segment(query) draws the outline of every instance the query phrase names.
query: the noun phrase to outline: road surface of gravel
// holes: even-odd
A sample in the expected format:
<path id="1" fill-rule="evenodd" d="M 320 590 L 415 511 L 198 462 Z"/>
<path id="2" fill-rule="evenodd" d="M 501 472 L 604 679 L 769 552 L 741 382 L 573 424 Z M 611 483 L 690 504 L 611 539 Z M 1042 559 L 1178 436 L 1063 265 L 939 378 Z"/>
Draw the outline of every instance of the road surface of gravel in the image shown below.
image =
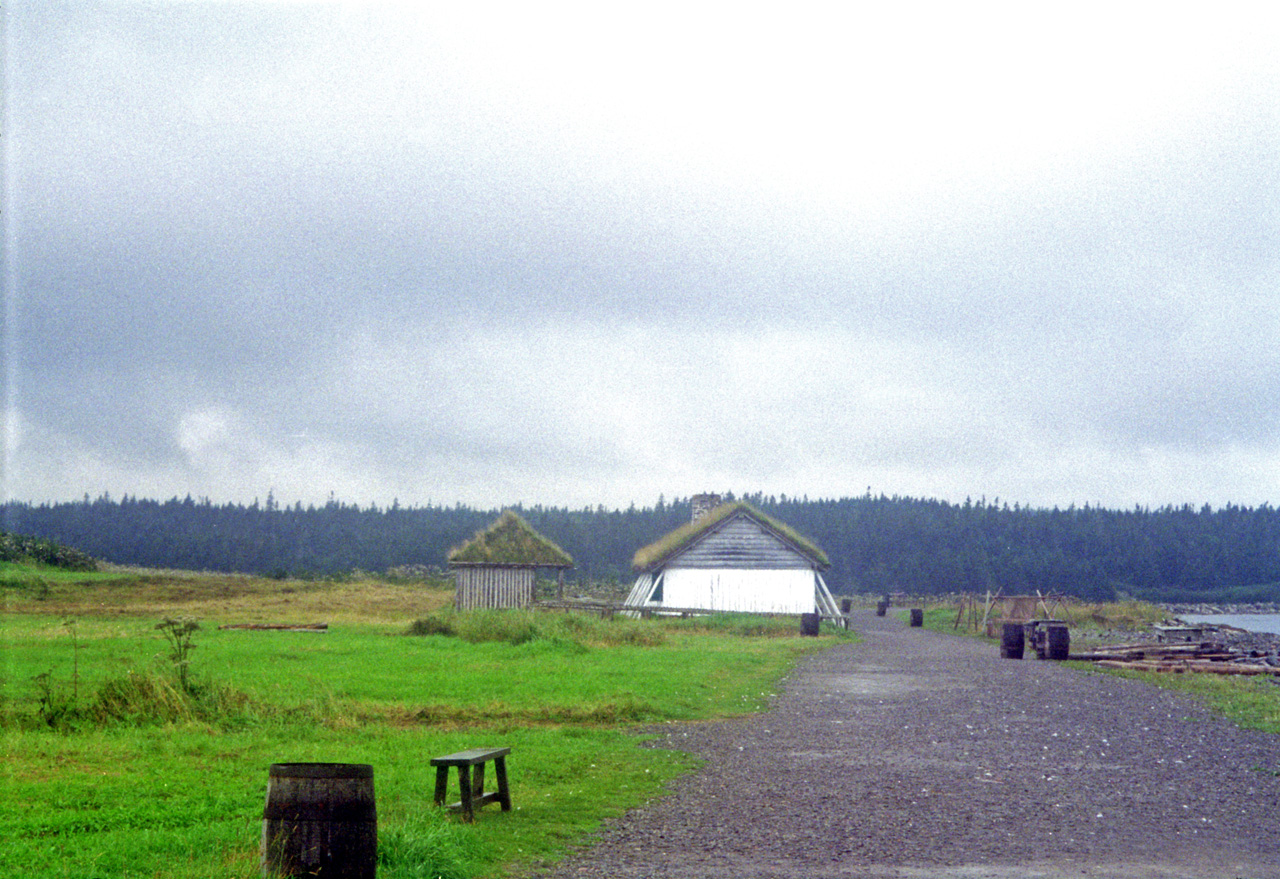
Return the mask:
<path id="1" fill-rule="evenodd" d="M 1033 660 L 1001 660 L 995 644 L 910 628 L 892 612 L 884 618 L 857 612 L 854 621 L 864 640 L 808 658 L 783 684 L 773 710 L 763 715 L 719 723 L 670 726 L 656 744 L 689 751 L 706 759 L 704 770 L 678 782 L 672 794 L 628 814 L 601 833 L 597 844 L 545 874 L 556 879 L 651 877 L 723 879 L 738 877 L 1041 879 L 1108 877 L 1115 879 L 1280 879 L 1280 736 L 1240 730 L 1189 699 L 1137 682 Z"/>

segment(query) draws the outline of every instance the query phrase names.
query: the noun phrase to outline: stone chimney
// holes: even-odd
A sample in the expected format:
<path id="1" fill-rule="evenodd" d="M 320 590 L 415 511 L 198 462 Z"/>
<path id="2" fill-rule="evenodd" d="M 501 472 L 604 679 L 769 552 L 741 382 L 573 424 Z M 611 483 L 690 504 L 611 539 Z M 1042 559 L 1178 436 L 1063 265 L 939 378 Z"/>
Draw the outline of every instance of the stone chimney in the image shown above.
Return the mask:
<path id="1" fill-rule="evenodd" d="M 704 493 L 695 495 L 691 498 L 692 506 L 692 521 L 696 521 L 719 506 L 721 505 L 721 496 L 713 493 Z"/>

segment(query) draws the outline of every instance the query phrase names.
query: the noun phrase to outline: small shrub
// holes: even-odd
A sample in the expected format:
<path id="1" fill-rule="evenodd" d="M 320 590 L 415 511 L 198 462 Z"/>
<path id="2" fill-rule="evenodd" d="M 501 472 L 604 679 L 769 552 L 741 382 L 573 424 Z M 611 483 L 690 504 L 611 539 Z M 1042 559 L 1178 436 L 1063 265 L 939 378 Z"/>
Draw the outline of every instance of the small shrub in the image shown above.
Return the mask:
<path id="1" fill-rule="evenodd" d="M 438 567 L 419 564 L 409 564 L 388 568 L 385 574 L 386 579 L 393 582 L 423 582 L 439 580 L 445 577 Z"/>
<path id="2" fill-rule="evenodd" d="M 442 616 L 432 616 L 414 620 L 406 631 L 406 635 L 419 636 L 439 635 L 451 637 L 457 634 L 452 620 Z"/>
<path id="3" fill-rule="evenodd" d="M 47 539 L 0 531 L 0 561 L 19 562 L 32 562 L 72 571 L 98 571 L 97 560 L 82 552 Z"/>

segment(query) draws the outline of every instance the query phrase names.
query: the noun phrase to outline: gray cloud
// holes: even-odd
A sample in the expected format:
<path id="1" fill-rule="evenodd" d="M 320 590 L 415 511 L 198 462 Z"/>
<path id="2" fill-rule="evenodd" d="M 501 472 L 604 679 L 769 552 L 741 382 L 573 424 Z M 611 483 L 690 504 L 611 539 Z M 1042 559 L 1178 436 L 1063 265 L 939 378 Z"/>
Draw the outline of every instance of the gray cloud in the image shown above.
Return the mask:
<path id="1" fill-rule="evenodd" d="M 331 491 L 356 502 L 626 503 L 711 488 L 818 496 L 875 491 L 1057 503 L 1264 502 L 1280 492 L 1280 160 L 1275 17 L 1230 9 L 1208 24 L 1165 14 L 1156 30 L 1122 16 L 1100 30 L 1044 12 L 1005 22 L 982 11 L 930 27 L 887 11 L 847 20 L 800 15 L 770 22 L 689 14 L 677 30 L 656 11 L 501 17 L 455 10 L 280 4 L 18 4 L 8 10 L 6 201 L 7 492 L 33 500 L 98 492 L 324 499 Z"/>

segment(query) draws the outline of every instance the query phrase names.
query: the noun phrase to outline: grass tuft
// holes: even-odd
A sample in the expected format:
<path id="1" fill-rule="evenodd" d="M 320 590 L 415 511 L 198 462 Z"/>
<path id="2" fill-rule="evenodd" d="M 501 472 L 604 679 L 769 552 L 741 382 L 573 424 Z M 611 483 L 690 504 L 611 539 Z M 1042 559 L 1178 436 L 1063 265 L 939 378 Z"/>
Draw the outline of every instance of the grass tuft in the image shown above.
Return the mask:
<path id="1" fill-rule="evenodd" d="M 502 643 L 514 646 L 526 645 L 538 641 L 546 641 L 570 652 L 582 653 L 593 647 L 635 646 L 640 647 L 657 647 L 667 643 L 668 637 L 661 623 L 625 618 L 604 619 L 579 613 L 550 614 L 515 610 L 477 610 L 460 613 L 446 611 L 414 620 L 405 631 L 407 635 L 457 637 L 469 643 Z"/>
<path id="2" fill-rule="evenodd" d="M 797 635 L 797 623 L 794 617 L 767 617 L 738 614 L 711 614 L 673 621 L 673 625 L 680 629 L 741 637 L 791 637 Z"/>
<path id="3" fill-rule="evenodd" d="M 530 614 L 526 612 L 501 610 L 479 610 L 458 615 L 456 626 L 458 637 L 467 642 L 475 644 L 489 642 L 504 643 L 516 646 L 528 643 L 542 637 L 542 632 Z"/>
<path id="4" fill-rule="evenodd" d="M 664 709 L 645 700 L 629 696 L 616 699 L 568 704 L 546 704 L 523 707 L 517 707 L 502 703 L 462 706 L 439 704 L 426 705 L 399 717 L 401 725 L 422 725 L 448 729 L 521 726 L 528 727 L 587 726 L 607 727 L 656 721 L 669 716 Z"/>
<path id="5" fill-rule="evenodd" d="M 222 728 L 235 728 L 257 719 L 262 713 L 250 697 L 224 684 L 203 683 L 190 678 L 184 683 L 174 675 L 130 672 L 104 682 L 84 712 L 85 718 L 98 725 L 121 724 L 136 726 L 199 722 Z"/>
<path id="6" fill-rule="evenodd" d="M 445 811 L 438 809 L 417 808 L 396 824 L 379 832 L 378 847 L 379 875 L 389 879 L 470 879 L 475 875 L 483 861 L 481 850 L 474 835 L 448 820 Z"/>

